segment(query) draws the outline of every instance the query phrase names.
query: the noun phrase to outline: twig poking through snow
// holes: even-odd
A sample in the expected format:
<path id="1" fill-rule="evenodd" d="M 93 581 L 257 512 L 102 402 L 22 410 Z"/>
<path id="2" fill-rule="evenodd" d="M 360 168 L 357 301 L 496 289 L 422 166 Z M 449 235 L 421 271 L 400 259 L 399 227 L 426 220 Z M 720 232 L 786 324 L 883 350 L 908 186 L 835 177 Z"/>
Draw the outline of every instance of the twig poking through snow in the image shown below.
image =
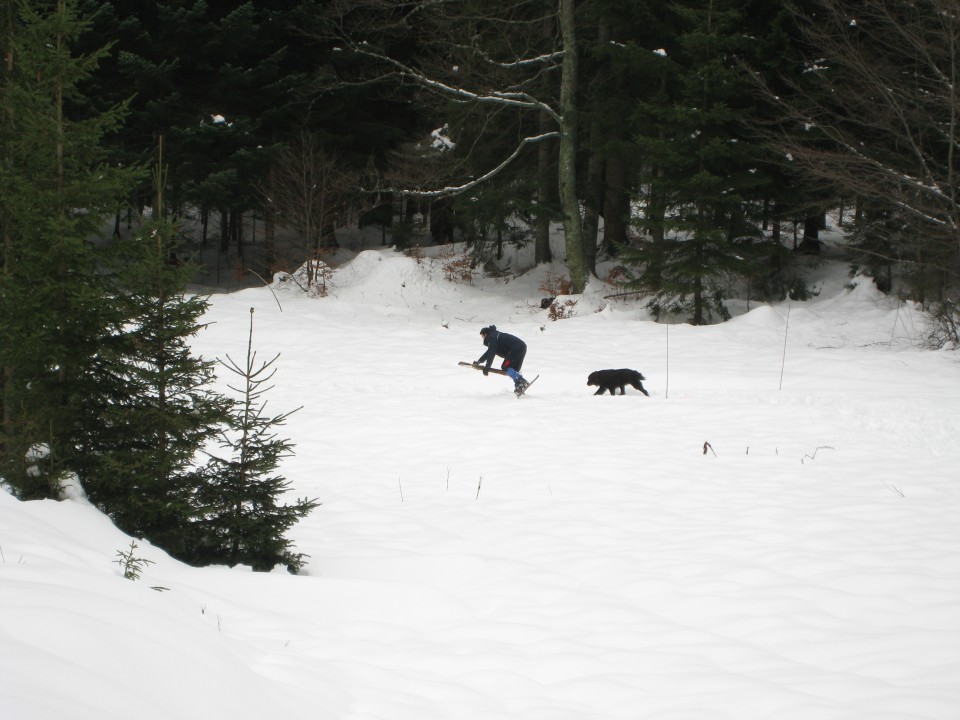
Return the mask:
<path id="1" fill-rule="evenodd" d="M 818 452 L 822 449 L 827 449 L 834 450 L 835 448 L 831 446 L 820 446 L 816 449 L 812 455 L 807 454 L 800 460 L 803 465 L 805 458 L 815 459 Z"/>
<path id="2" fill-rule="evenodd" d="M 479 478 L 477 491 L 476 495 L 475 500 L 479 498 L 480 489 L 482 484 L 482 474 Z"/>
<path id="3" fill-rule="evenodd" d="M 270 291 L 273 296 L 279 307 L 281 312 L 283 312 L 282 306 L 274 291 L 261 275 L 260 275 L 253 270 L 248 268 L 247 271 L 253 274 L 263 282 L 263 283 Z"/>
<path id="4" fill-rule="evenodd" d="M 713 453 L 714 457 L 717 457 L 717 455 L 710 444 L 710 443 L 705 441 L 703 447 L 703 454 L 706 455 L 707 453 L 708 448 L 712 454 Z"/>

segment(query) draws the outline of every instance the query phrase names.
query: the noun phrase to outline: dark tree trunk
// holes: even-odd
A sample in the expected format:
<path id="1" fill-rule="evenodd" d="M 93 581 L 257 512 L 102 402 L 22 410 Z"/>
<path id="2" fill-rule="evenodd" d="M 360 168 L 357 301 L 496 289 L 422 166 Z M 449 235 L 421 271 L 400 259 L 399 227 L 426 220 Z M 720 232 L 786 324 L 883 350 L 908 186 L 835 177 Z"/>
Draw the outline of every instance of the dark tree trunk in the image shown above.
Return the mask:
<path id="1" fill-rule="evenodd" d="M 615 254 L 617 247 L 625 245 L 628 238 L 629 197 L 625 187 L 625 164 L 622 157 L 612 155 L 607 157 L 605 165 L 605 187 L 603 216 L 604 220 L 604 251 L 611 255 Z"/>
<path id="2" fill-rule="evenodd" d="M 326 249 L 338 248 L 339 245 L 335 235 L 335 231 L 333 222 L 329 221 L 324 223 L 321 229 L 319 241 L 319 247 Z"/>
<path id="3" fill-rule="evenodd" d="M 575 0 L 559 0 L 559 17 L 563 48 L 560 108 L 559 191 L 567 254 L 567 262 L 573 294 L 583 293 L 590 274 L 584 250 L 582 227 L 577 189 L 577 103 L 578 65 L 576 33 Z"/>
<path id="4" fill-rule="evenodd" d="M 822 214 L 816 214 L 814 215 L 807 215 L 804 220 L 803 238 L 799 246 L 800 251 L 807 254 L 819 254 L 821 249 L 821 242 L 819 239 L 819 233 L 822 223 Z"/>
<path id="5" fill-rule="evenodd" d="M 230 234 L 229 236 L 230 217 L 228 209 L 221 209 L 220 214 L 221 219 L 219 252 L 223 253 L 227 252 L 229 248 Z"/>
<path id="6" fill-rule="evenodd" d="M 231 240 L 236 243 L 237 251 L 237 256 L 243 258 L 242 227 L 242 214 L 240 210 L 236 208 L 232 208 L 230 212 L 231 217 L 230 228 Z"/>

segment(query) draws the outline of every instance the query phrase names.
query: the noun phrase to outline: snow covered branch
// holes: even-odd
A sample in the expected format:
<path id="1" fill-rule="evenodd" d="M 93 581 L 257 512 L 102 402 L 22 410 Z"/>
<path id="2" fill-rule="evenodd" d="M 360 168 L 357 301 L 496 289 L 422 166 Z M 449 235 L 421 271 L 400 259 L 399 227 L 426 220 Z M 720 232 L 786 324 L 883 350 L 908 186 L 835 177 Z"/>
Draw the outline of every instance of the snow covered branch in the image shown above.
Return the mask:
<path id="1" fill-rule="evenodd" d="M 389 193 L 393 192 L 414 197 L 429 198 L 457 195 L 478 186 L 494 177 L 510 165 L 520 154 L 527 145 L 540 142 L 559 137 L 559 130 L 523 138 L 513 152 L 495 167 L 486 173 L 463 184 L 428 190 L 414 190 L 407 188 L 400 189 L 396 188 L 382 188 L 377 191 Z"/>
<path id="2" fill-rule="evenodd" d="M 474 91 L 447 83 L 429 76 L 397 59 L 373 50 L 370 46 L 363 44 L 352 44 L 350 48 L 352 52 L 380 62 L 392 68 L 393 74 L 415 82 L 423 87 L 452 97 L 457 100 L 504 105 L 542 111 L 559 123 L 560 114 L 548 104 L 524 92 L 490 90 L 486 91 Z"/>

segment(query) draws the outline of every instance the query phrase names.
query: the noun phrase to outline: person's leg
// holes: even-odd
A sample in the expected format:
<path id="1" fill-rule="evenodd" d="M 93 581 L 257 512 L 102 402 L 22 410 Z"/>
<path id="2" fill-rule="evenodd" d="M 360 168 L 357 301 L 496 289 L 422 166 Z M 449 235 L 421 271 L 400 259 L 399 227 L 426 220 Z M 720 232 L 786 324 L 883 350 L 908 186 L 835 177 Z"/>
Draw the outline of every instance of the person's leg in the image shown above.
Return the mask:
<path id="1" fill-rule="evenodd" d="M 510 359 L 504 361 L 502 368 L 514 382 L 515 386 L 515 391 L 518 395 L 526 388 L 529 383 L 525 380 L 519 372 L 514 368 Z"/>

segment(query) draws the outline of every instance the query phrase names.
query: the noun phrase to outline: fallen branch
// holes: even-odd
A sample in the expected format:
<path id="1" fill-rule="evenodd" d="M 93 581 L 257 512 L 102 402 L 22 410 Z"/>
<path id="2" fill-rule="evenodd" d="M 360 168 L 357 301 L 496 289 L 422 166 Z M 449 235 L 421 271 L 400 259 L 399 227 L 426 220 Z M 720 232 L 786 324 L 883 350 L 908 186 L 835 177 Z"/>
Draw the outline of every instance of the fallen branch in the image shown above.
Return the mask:
<path id="1" fill-rule="evenodd" d="M 603 296 L 603 299 L 612 299 L 634 295 L 641 295 L 649 292 L 645 290 L 638 290 L 636 291 L 629 291 L 607 295 Z"/>

